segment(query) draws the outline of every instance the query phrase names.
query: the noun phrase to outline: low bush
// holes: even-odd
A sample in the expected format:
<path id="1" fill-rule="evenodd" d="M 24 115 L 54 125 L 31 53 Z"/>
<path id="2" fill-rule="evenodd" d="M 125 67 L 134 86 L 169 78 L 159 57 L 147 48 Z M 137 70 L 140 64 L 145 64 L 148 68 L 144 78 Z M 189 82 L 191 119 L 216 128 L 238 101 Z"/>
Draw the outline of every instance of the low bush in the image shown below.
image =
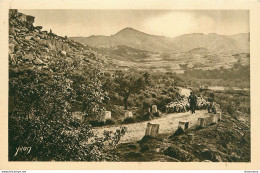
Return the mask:
<path id="1" fill-rule="evenodd" d="M 108 119 L 105 121 L 105 125 L 114 125 L 115 123 L 116 122 L 112 119 Z"/>
<path id="2" fill-rule="evenodd" d="M 145 113 L 142 117 L 142 120 L 146 120 L 145 121 L 153 119 L 152 118 L 152 113 L 150 112 Z"/>
<path id="3" fill-rule="evenodd" d="M 99 127 L 105 125 L 105 124 L 106 123 L 102 122 L 96 120 L 93 120 L 89 121 L 89 124 L 93 127 Z"/>
<path id="4" fill-rule="evenodd" d="M 123 122 L 123 124 L 127 124 L 134 123 L 135 122 L 133 118 L 129 117 L 130 118 L 125 118 Z"/>
<path id="5" fill-rule="evenodd" d="M 153 112 L 153 116 L 158 117 L 160 116 L 160 113 L 159 112 L 155 112 L 154 114 Z"/>

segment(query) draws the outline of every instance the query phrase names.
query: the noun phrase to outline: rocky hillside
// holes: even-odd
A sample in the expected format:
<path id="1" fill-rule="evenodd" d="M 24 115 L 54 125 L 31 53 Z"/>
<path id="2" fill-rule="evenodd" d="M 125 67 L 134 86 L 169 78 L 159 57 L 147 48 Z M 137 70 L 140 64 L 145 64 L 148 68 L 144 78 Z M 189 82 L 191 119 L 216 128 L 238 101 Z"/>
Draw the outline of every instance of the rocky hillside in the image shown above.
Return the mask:
<path id="1" fill-rule="evenodd" d="M 109 36 L 101 36 L 79 37 L 72 37 L 73 40 L 78 41 L 83 44 L 95 47 L 104 48 L 109 48 L 115 46 L 122 45 L 129 46 L 133 48 L 147 51 L 165 53 L 175 53 L 186 52 L 191 50 L 195 48 L 199 48 L 201 47 L 206 48 L 215 53 L 230 53 L 249 53 L 249 34 L 245 33 L 229 36 L 219 35 L 214 33 L 208 34 L 195 33 L 182 35 L 174 38 L 152 35 L 141 32 L 132 28 L 126 28 L 113 35 Z"/>
<path id="2" fill-rule="evenodd" d="M 99 62 L 89 48 L 66 37 L 62 37 L 57 35 L 51 32 L 43 31 L 41 26 L 34 26 L 34 17 L 20 13 L 16 10 L 10 10 L 9 17 L 10 17 L 9 24 L 9 61 L 10 65 L 14 67 L 20 65 L 20 66 L 24 65 L 26 66 L 35 67 L 39 69 L 45 69 L 49 70 L 50 65 L 57 62 L 60 58 L 68 63 L 73 63 L 77 60 L 90 64 Z"/>

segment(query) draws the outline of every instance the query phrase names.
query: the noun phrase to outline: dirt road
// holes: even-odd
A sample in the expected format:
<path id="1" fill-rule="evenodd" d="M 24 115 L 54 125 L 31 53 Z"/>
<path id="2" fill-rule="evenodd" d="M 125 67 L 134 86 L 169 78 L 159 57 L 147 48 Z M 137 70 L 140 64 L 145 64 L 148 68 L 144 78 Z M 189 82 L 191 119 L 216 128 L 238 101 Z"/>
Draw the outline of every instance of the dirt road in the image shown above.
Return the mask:
<path id="1" fill-rule="evenodd" d="M 127 130 L 126 134 L 122 137 L 121 142 L 122 143 L 132 142 L 134 141 L 141 140 L 142 138 L 145 134 L 146 127 L 148 122 L 152 123 L 153 124 L 159 124 L 159 134 L 170 133 L 172 133 L 177 130 L 179 122 L 180 121 L 187 121 L 190 123 L 189 127 L 196 125 L 199 117 L 205 117 L 206 115 L 206 111 L 204 110 L 197 110 L 195 114 L 191 114 L 190 112 L 180 113 L 176 113 L 168 114 L 161 118 L 156 119 L 139 123 L 136 123 L 124 125 L 127 129 Z M 115 131 L 115 130 L 120 128 L 120 126 L 109 126 L 111 127 L 106 127 L 94 128 L 93 130 L 96 135 L 101 137 L 103 135 L 103 131 L 105 130 L 110 131 Z"/>

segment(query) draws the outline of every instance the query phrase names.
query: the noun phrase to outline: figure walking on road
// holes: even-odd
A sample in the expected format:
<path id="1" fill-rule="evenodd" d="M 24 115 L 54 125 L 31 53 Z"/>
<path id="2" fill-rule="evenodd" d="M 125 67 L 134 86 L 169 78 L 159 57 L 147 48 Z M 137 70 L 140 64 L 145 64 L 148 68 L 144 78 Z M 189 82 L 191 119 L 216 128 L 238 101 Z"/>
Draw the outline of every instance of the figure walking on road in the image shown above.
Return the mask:
<path id="1" fill-rule="evenodd" d="M 191 93 L 190 91 L 190 96 L 188 97 L 188 101 L 190 105 L 191 112 L 192 114 L 195 113 L 195 109 L 197 104 L 197 98 L 192 91 Z"/>

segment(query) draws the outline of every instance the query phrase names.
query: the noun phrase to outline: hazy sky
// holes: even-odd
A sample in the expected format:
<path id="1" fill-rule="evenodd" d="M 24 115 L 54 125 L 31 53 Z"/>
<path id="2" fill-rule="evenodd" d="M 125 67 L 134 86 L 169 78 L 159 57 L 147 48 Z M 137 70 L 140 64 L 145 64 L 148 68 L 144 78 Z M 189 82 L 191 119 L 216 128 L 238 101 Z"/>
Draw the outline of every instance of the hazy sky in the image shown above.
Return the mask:
<path id="1" fill-rule="evenodd" d="M 208 11 L 202 10 L 130 10 L 19 10 L 20 12 L 35 16 L 35 26 L 43 26 L 43 30 L 48 30 L 51 28 L 54 33 L 63 36 L 79 36 L 102 35 L 112 35 L 123 29 L 123 28 L 130 27 L 149 34 L 160 35 L 171 37 L 175 37 L 183 34 L 196 33 L 202 33 L 206 34 L 211 33 L 216 33 L 224 35 L 229 35 L 249 32 L 249 11 L 241 10 L 223 10 L 221 11 L 213 10 Z"/>

